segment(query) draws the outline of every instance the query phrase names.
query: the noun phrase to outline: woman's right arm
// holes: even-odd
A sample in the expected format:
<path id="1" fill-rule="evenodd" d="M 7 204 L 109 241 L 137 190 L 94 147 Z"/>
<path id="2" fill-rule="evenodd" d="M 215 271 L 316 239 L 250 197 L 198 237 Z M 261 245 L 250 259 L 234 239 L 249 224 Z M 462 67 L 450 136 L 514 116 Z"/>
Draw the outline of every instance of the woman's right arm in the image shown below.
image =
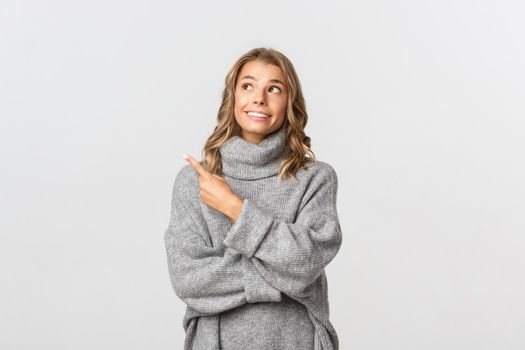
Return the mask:
<path id="1" fill-rule="evenodd" d="M 193 170 L 188 164 L 177 174 L 173 188 L 171 214 L 169 225 L 164 234 L 164 238 L 171 284 L 177 296 L 190 307 L 205 315 L 213 315 L 239 306 L 247 302 L 281 302 L 281 292 L 273 287 L 263 278 L 250 259 L 243 256 L 235 250 L 228 247 L 211 247 L 204 238 L 208 234 L 206 225 L 198 203 L 195 203 L 195 186 L 198 186 L 198 180 Z"/>

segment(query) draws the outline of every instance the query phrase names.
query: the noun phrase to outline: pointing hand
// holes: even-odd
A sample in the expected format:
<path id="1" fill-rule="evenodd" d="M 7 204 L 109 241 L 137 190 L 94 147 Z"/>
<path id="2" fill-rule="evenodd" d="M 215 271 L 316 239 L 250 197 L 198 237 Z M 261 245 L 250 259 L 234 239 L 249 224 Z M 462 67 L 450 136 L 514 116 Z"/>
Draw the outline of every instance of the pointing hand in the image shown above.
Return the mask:
<path id="1" fill-rule="evenodd" d="M 209 172 L 196 160 L 190 155 L 183 154 L 183 156 L 193 168 L 199 176 L 200 194 L 202 201 L 208 206 L 223 213 L 235 222 L 242 206 L 243 200 L 234 193 L 229 185 L 223 177 Z"/>

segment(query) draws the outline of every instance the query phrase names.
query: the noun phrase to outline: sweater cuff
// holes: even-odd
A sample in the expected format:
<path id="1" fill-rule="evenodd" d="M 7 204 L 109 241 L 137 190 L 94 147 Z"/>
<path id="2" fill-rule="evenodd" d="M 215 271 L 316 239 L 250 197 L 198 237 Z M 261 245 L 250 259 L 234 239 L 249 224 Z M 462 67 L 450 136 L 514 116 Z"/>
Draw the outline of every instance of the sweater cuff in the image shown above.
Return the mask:
<path id="1" fill-rule="evenodd" d="M 223 244 L 238 251 L 242 254 L 250 258 L 254 255 L 257 249 L 268 232 L 273 223 L 273 218 L 266 214 L 248 199 L 244 199 L 242 207 L 237 219 L 228 232 L 223 242 Z"/>
<path id="2" fill-rule="evenodd" d="M 247 257 L 243 256 L 242 259 L 244 278 L 245 297 L 248 303 L 265 302 L 278 302 L 282 301 L 281 292 L 272 286 L 264 279 L 255 266 Z"/>

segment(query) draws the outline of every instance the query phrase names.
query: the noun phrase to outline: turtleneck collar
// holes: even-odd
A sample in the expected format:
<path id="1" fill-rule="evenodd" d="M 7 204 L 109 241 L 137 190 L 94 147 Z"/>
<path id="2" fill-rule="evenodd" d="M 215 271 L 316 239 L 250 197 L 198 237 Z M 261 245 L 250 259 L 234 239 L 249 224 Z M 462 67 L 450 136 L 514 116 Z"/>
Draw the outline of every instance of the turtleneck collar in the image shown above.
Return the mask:
<path id="1" fill-rule="evenodd" d="M 240 136 L 234 136 L 225 143 L 221 145 L 219 150 L 222 160 L 222 173 L 233 178 L 244 180 L 254 180 L 278 174 L 281 161 L 291 153 L 291 149 L 287 143 L 286 132 L 286 126 L 281 128 L 266 136 L 258 145 L 245 140 Z"/>

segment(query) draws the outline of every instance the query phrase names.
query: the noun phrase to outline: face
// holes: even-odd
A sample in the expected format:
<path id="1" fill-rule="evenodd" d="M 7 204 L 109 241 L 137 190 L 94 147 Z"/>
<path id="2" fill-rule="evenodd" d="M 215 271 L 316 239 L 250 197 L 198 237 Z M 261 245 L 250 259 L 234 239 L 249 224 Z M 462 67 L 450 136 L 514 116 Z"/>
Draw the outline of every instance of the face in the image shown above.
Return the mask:
<path id="1" fill-rule="evenodd" d="M 234 110 L 235 118 L 242 130 L 242 138 L 253 143 L 258 143 L 269 134 L 280 128 L 285 123 L 288 93 L 285 76 L 280 67 L 272 64 L 267 64 L 257 60 L 245 63 L 239 74 L 235 89 L 235 105 Z M 267 117 L 258 116 L 248 112 L 258 112 L 263 114 Z"/>

